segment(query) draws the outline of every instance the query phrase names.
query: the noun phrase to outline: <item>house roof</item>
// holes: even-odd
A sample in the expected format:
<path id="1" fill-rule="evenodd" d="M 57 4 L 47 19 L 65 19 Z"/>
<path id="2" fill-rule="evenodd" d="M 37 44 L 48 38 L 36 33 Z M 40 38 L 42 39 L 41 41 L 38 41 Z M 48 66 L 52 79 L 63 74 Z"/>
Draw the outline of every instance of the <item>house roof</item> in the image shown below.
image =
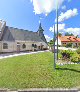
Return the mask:
<path id="1" fill-rule="evenodd" d="M 61 41 L 62 42 L 80 42 L 80 38 L 76 38 L 75 36 L 58 36 L 58 37 Z"/>
<path id="2" fill-rule="evenodd" d="M 38 34 L 37 32 L 34 32 L 26 30 L 15 28 L 6 26 L 4 30 L 3 36 L 2 36 L 1 40 L 6 41 L 13 41 L 17 40 L 24 41 L 31 41 L 44 42 Z"/>

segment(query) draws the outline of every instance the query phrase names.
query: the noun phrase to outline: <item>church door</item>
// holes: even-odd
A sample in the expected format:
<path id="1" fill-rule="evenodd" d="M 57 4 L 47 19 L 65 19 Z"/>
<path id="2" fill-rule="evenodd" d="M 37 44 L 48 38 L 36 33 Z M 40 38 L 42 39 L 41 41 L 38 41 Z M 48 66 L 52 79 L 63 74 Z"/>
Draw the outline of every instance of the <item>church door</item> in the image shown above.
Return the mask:
<path id="1" fill-rule="evenodd" d="M 20 43 L 17 43 L 17 52 L 20 52 Z"/>

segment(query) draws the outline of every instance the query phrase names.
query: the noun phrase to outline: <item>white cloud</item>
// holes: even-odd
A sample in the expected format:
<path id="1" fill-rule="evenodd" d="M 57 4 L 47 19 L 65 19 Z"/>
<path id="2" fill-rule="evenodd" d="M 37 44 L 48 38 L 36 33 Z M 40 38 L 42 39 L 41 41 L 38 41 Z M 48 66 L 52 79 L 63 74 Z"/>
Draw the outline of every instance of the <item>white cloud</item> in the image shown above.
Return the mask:
<path id="1" fill-rule="evenodd" d="M 60 22 L 64 22 L 63 21 L 75 16 L 78 15 L 78 11 L 75 7 L 73 10 L 69 9 L 71 10 L 66 10 L 68 11 L 64 13 L 62 12 L 58 18 L 59 23 Z M 56 23 L 56 18 L 55 21 Z"/>
<path id="2" fill-rule="evenodd" d="M 44 35 L 48 43 L 51 39 L 52 41 L 52 38 L 47 35 Z"/>
<path id="3" fill-rule="evenodd" d="M 64 4 L 61 8 L 64 10 L 66 10 L 66 6 Z"/>
<path id="4" fill-rule="evenodd" d="M 63 30 L 66 32 L 71 33 L 75 35 L 75 36 L 80 35 L 80 28 L 68 28 Z"/>
<path id="5" fill-rule="evenodd" d="M 65 24 L 58 24 L 58 30 L 59 32 L 63 32 L 63 31 L 65 28 Z M 51 26 L 49 30 L 52 32 L 54 32 L 54 24 L 52 28 Z M 57 31 L 57 24 L 55 24 L 55 31 Z"/>
<path id="6" fill-rule="evenodd" d="M 76 36 L 79 35 L 80 35 L 80 28 L 65 28 L 65 24 L 64 23 L 62 24 L 58 24 L 58 29 L 59 33 L 63 33 L 62 34 L 66 32 L 71 33 Z M 49 30 L 52 32 L 54 32 L 54 24 L 52 28 L 51 26 Z M 55 31 L 57 31 L 57 27 L 55 23 Z"/>
<path id="7" fill-rule="evenodd" d="M 46 15 L 50 13 L 51 11 L 56 9 L 56 0 L 45 0 L 47 1 L 43 0 L 31 0 L 32 4 L 33 2 L 34 10 L 35 14 L 42 14 L 42 13 Z M 58 0 L 58 6 L 60 7 L 64 1 L 65 0 Z"/>

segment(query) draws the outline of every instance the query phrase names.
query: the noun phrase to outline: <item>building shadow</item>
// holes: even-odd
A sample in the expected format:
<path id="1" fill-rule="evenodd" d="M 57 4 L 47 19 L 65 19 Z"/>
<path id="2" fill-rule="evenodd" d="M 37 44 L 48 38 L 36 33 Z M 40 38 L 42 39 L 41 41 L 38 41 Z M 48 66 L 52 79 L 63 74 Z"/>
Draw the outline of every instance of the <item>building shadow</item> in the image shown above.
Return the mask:
<path id="1" fill-rule="evenodd" d="M 76 72 L 80 73 L 80 71 L 75 69 L 65 68 L 56 68 L 56 70 L 67 70 Z"/>

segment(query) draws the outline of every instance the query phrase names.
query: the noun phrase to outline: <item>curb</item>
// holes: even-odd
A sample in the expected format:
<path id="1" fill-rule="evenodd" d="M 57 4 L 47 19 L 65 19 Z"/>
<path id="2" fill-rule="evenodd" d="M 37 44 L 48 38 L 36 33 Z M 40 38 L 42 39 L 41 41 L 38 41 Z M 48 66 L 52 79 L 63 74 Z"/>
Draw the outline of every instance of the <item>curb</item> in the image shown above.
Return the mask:
<path id="1" fill-rule="evenodd" d="M 49 52 L 49 50 L 45 50 L 43 51 L 38 51 L 30 52 L 26 53 L 28 52 L 24 53 L 24 52 L 22 53 L 18 53 L 10 55 L 9 53 L 9 55 L 1 56 L 0 55 L 0 59 L 4 59 L 9 58 L 20 56 L 31 54 L 43 53 L 44 52 Z"/>
<path id="2" fill-rule="evenodd" d="M 39 89 L 35 88 L 37 89 L 32 89 L 22 90 L 18 90 L 18 92 L 79 92 L 79 90 L 77 89 L 64 89 L 60 88 L 54 89 L 43 88 Z"/>
<path id="3" fill-rule="evenodd" d="M 33 88 L 31 89 L 26 89 L 20 90 L 16 90 L 4 89 L 0 89 L 0 92 L 80 92 L 80 90 L 75 88 L 71 89 L 64 88 L 66 89 L 58 88 L 53 89 L 47 88 Z"/>

